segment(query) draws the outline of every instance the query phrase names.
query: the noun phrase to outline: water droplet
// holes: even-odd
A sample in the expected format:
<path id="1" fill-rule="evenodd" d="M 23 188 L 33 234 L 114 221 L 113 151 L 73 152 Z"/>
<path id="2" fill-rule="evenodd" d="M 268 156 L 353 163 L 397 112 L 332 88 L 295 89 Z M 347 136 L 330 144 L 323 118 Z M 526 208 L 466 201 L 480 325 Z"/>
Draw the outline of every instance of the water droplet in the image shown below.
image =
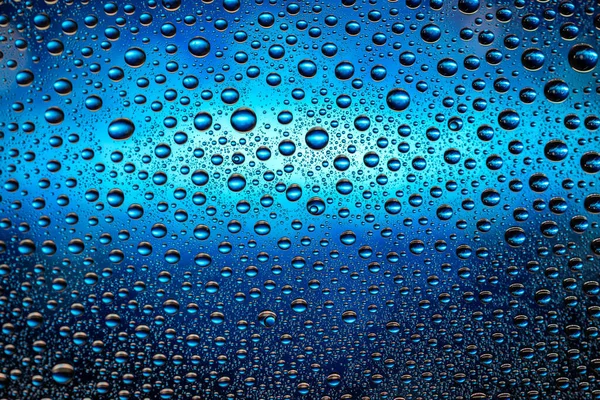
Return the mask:
<path id="1" fill-rule="evenodd" d="M 119 118 L 112 121 L 109 125 L 108 129 L 108 133 L 111 138 L 115 140 L 124 140 L 128 139 L 132 136 L 135 131 L 135 126 L 132 121 L 126 118 Z"/>
<path id="2" fill-rule="evenodd" d="M 197 36 L 193 38 L 188 42 L 188 49 L 191 54 L 195 57 L 201 58 L 206 56 L 210 53 L 211 47 L 210 43 L 203 37 Z"/>

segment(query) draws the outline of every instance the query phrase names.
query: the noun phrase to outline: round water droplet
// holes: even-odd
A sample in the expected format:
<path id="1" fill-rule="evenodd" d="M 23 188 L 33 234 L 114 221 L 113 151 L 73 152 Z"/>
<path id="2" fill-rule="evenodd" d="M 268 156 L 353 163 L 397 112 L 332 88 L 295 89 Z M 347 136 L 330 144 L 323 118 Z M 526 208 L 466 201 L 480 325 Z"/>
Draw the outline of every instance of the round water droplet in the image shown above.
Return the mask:
<path id="1" fill-rule="evenodd" d="M 459 0 L 458 3 L 458 8 L 462 13 L 467 14 L 473 14 L 479 10 L 480 4 L 480 0 Z"/>
<path id="2" fill-rule="evenodd" d="M 252 109 L 248 108 L 239 108 L 232 113 L 230 120 L 231 126 L 236 130 L 240 132 L 248 132 L 254 129 L 257 123 L 257 119 L 256 115 Z"/>
<path id="3" fill-rule="evenodd" d="M 209 42 L 203 37 L 198 36 L 191 39 L 188 43 L 188 49 L 191 54 L 195 57 L 201 58 L 206 56 L 210 53 L 211 47 Z"/>
<path id="4" fill-rule="evenodd" d="M 307 301 L 301 298 L 296 298 L 298 299 L 293 300 L 291 304 L 291 306 L 292 310 L 298 313 L 302 313 L 306 312 L 308 308 L 308 304 Z"/>
<path id="5" fill-rule="evenodd" d="M 583 73 L 589 72 L 593 70 L 596 66 L 598 62 L 599 57 L 598 53 L 591 45 L 587 44 L 575 44 L 570 50 L 568 54 L 568 60 L 569 64 L 575 71 Z"/>
<path id="6" fill-rule="evenodd" d="M 119 118 L 112 121 L 109 125 L 108 129 L 108 133 L 111 138 L 115 140 L 125 140 L 130 138 L 133 134 L 135 130 L 135 126 L 132 121 L 126 118 Z"/>
<path id="7" fill-rule="evenodd" d="M 107 202 L 110 206 L 114 207 L 118 207 L 122 205 L 124 201 L 125 197 L 123 191 L 120 189 L 116 188 L 110 190 L 107 195 Z"/>
<path id="8" fill-rule="evenodd" d="M 595 174 L 600 172 L 600 153 L 593 151 L 589 151 L 582 155 L 580 160 L 580 164 L 583 171 L 589 174 Z"/>
<path id="9" fill-rule="evenodd" d="M 212 125 L 213 120 L 211 114 L 207 112 L 200 112 L 195 115 L 193 123 L 194 127 L 194 128 L 200 131 L 205 131 L 209 129 Z"/>
<path id="10" fill-rule="evenodd" d="M 559 79 L 554 79 L 545 84 L 544 90 L 544 94 L 547 99 L 551 102 L 556 103 L 560 103 L 564 101 L 568 98 L 569 94 L 569 88 L 567 84 L 563 80 Z"/>
<path id="11" fill-rule="evenodd" d="M 522 53 L 521 62 L 524 68 L 531 71 L 536 71 L 542 68 L 544 64 L 545 60 L 545 56 L 543 52 L 536 48 L 531 48 L 526 50 Z"/>
<path id="12" fill-rule="evenodd" d="M 68 384 L 73 379 L 75 371 L 72 365 L 67 363 L 60 363 L 52 367 L 52 377 L 55 382 L 62 385 Z"/>
<path id="13" fill-rule="evenodd" d="M 385 209 L 388 213 L 392 215 L 396 215 L 399 214 L 402 209 L 401 203 L 396 199 L 388 199 L 385 203 Z"/>
<path id="14" fill-rule="evenodd" d="M 505 233 L 505 239 L 508 244 L 512 247 L 519 247 L 523 245 L 526 240 L 526 236 L 525 232 L 522 228 L 518 227 L 512 227 L 507 229 Z"/>
<path id="15" fill-rule="evenodd" d="M 229 189 L 234 192 L 238 192 L 244 189 L 246 185 L 246 179 L 240 174 L 232 174 L 228 179 L 227 185 L 228 184 Z"/>
<path id="16" fill-rule="evenodd" d="M 133 68 L 137 68 L 142 66 L 146 60 L 146 53 L 142 49 L 137 47 L 134 47 L 129 49 L 125 52 L 124 59 L 127 65 Z"/>
<path id="17" fill-rule="evenodd" d="M 389 108 L 395 111 L 402 111 L 408 108 L 410 104 L 410 98 L 409 94 L 405 90 L 399 89 L 393 89 L 388 92 L 386 99 L 387 104 Z"/>
<path id="18" fill-rule="evenodd" d="M 275 313 L 269 310 L 266 310 L 259 313 L 258 318 L 260 324 L 266 328 L 270 328 L 274 326 L 277 320 L 277 317 Z"/>
<path id="19" fill-rule="evenodd" d="M 347 310 L 342 313 L 342 319 L 345 323 L 350 324 L 354 323 L 357 319 L 357 315 L 355 311 L 351 310 Z"/>
<path id="20" fill-rule="evenodd" d="M 311 129 L 306 133 L 305 137 L 305 141 L 308 147 L 314 150 L 320 150 L 326 147 L 329 142 L 329 134 L 322 127 L 316 127 Z"/>
<path id="21" fill-rule="evenodd" d="M 550 160 L 556 162 L 564 160 L 568 154 L 568 148 L 565 142 L 561 140 L 556 139 L 548 142 L 544 149 L 544 155 Z"/>
<path id="22" fill-rule="evenodd" d="M 520 122 L 520 118 L 517 112 L 513 110 L 504 110 L 498 114 L 498 122 L 501 127 L 506 130 L 513 130 L 518 127 Z"/>
<path id="23" fill-rule="evenodd" d="M 311 78 L 315 76 L 317 72 L 317 67 L 316 65 L 313 61 L 306 59 L 301 61 L 298 64 L 298 71 L 302 77 L 309 78 Z"/>

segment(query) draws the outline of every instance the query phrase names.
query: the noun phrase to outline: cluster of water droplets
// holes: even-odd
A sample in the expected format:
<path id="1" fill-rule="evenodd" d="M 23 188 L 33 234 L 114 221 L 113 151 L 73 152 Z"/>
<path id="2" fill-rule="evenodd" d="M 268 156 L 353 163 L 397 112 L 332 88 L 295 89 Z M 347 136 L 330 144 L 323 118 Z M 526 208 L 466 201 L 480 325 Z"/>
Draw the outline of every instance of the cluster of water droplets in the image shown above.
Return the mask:
<path id="1" fill-rule="evenodd" d="M 589 1 L 380 0 L 290 1 L 277 0 L 160 0 L 102 1 L 0 1 L 0 350 L 0 399 L 180 399 L 237 398 L 260 399 L 600 399 L 600 231 L 599 58 L 600 7 Z"/>

